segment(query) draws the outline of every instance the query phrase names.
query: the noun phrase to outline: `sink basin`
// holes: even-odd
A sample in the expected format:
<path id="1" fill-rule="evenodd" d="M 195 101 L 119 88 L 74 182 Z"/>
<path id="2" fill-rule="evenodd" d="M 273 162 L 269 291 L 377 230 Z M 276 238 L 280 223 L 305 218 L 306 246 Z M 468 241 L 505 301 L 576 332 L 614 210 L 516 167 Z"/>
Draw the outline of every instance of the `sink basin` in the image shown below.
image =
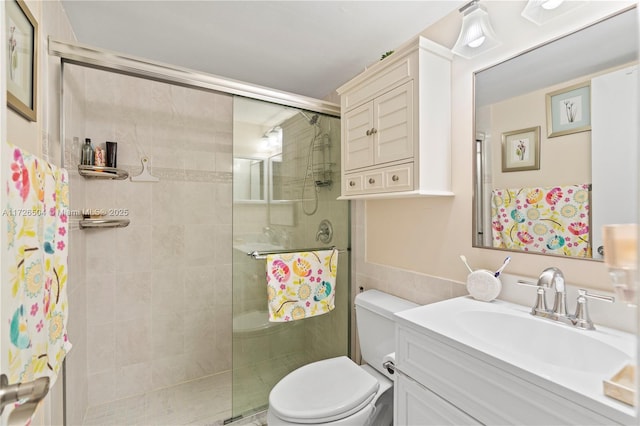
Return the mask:
<path id="1" fill-rule="evenodd" d="M 501 369 L 573 401 L 595 401 L 629 415 L 634 415 L 634 409 L 605 396 L 602 385 L 603 379 L 609 379 L 627 364 L 635 364 L 636 335 L 596 325 L 597 330 L 583 330 L 530 315 L 531 308 L 499 300 L 484 302 L 465 296 L 440 302 L 397 313 L 399 323 Z"/>
<path id="2" fill-rule="evenodd" d="M 609 342 L 604 341 L 591 331 L 573 329 L 567 326 L 529 315 L 523 317 L 520 312 L 510 313 L 481 310 L 462 311 L 455 319 L 458 326 L 473 336 L 481 336 L 499 351 L 510 352 L 514 355 L 532 361 L 581 372 L 588 372 L 604 376 L 611 372 L 611 366 L 622 366 L 629 361 L 630 355 Z"/>

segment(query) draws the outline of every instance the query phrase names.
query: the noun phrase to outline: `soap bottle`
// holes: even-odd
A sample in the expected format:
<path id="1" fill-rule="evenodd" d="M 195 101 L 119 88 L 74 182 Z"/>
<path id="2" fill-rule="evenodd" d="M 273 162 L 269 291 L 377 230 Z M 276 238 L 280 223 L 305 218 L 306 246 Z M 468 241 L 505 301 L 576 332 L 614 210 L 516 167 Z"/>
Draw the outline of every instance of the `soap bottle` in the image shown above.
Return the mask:
<path id="1" fill-rule="evenodd" d="M 81 165 L 93 165 L 94 163 L 94 152 L 93 148 L 91 144 L 91 139 L 87 138 L 86 137 L 84 146 L 82 147 L 81 158 Z"/>

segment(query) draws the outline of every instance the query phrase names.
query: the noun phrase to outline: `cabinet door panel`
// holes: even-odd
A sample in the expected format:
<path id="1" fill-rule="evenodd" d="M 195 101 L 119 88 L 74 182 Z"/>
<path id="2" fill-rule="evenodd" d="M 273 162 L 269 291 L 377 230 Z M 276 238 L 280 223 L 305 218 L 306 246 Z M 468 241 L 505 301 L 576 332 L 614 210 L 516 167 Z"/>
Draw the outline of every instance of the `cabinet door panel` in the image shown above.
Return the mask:
<path id="1" fill-rule="evenodd" d="M 406 425 L 422 425 L 426 426 L 433 425 L 441 426 L 448 425 L 480 425 L 479 422 L 418 383 L 402 374 L 396 375 L 396 402 L 394 407 L 396 416 L 395 424 L 399 426 Z"/>
<path id="2" fill-rule="evenodd" d="M 343 124 L 345 131 L 343 142 L 344 146 L 343 152 L 344 170 L 351 170 L 372 165 L 373 163 L 373 136 L 367 133 L 373 128 L 373 105 L 368 103 L 344 114 L 343 120 Z"/>
<path id="3" fill-rule="evenodd" d="M 414 156 L 413 125 L 413 82 L 409 82 L 377 98 L 374 104 L 374 126 L 377 131 L 375 135 L 377 139 L 374 161 L 377 164 L 410 158 Z"/>

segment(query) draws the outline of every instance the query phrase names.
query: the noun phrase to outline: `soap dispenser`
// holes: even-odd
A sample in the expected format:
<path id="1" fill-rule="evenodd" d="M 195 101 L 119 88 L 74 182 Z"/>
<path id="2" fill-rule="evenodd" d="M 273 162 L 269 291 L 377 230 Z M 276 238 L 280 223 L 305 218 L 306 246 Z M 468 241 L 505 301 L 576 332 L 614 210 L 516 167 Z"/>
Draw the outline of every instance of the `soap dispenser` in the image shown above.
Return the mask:
<path id="1" fill-rule="evenodd" d="M 81 165 L 93 165 L 94 163 L 94 152 L 93 148 L 91 144 L 91 139 L 86 137 L 85 142 L 85 143 L 82 148 L 81 155 Z"/>

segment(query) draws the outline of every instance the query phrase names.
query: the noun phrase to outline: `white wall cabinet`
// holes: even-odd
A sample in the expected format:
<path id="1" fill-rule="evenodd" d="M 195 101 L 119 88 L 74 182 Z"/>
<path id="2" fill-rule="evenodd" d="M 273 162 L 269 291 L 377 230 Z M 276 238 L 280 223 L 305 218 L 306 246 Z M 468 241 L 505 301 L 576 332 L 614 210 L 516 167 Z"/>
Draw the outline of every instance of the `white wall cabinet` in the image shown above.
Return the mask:
<path id="1" fill-rule="evenodd" d="M 342 118 L 342 198 L 369 198 L 451 195 L 451 151 L 450 147 L 451 113 L 451 54 L 449 50 L 421 36 L 399 48 L 395 53 L 376 64 L 337 90 L 341 96 Z"/>

